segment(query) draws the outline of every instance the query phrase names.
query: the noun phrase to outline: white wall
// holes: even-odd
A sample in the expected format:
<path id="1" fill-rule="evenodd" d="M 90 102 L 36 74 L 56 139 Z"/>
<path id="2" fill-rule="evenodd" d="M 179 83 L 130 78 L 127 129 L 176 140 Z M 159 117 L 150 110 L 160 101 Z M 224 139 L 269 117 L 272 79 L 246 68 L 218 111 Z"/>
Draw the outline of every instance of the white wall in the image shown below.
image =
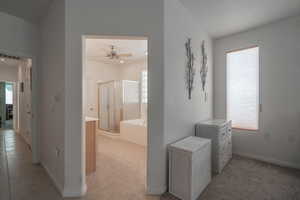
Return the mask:
<path id="1" fill-rule="evenodd" d="M 58 188 L 62 193 L 64 189 L 65 170 L 64 166 L 65 134 L 65 75 L 64 71 L 65 67 L 65 2 L 57 0 L 52 2 L 48 12 L 42 21 L 41 28 L 41 59 L 39 75 L 40 83 L 40 129 L 41 133 L 40 137 L 41 153 L 41 160 L 42 164 L 46 169 Z"/>
<path id="2" fill-rule="evenodd" d="M 119 66 L 120 68 L 120 77 L 122 80 L 126 80 L 141 81 L 141 74 L 143 70 L 147 70 L 147 59 L 143 59 L 138 61 L 130 63 L 126 63 Z"/>
<path id="3" fill-rule="evenodd" d="M 4 63 L 0 61 L 0 81 L 10 81 L 14 82 L 18 81 L 18 66 L 9 66 Z"/>
<path id="4" fill-rule="evenodd" d="M 168 144 L 187 136 L 194 135 L 194 125 L 198 122 L 212 117 L 212 43 L 211 39 L 204 30 L 201 30 L 201 24 L 199 24 L 191 17 L 189 12 L 184 8 L 178 0 L 165 0 L 165 43 L 165 62 L 164 83 L 165 87 L 164 91 L 165 107 L 164 106 L 165 118 L 165 144 Z M 185 43 L 189 37 L 192 38 L 192 48 L 196 59 L 194 65 L 196 69 L 195 82 L 191 100 L 188 99 L 188 93 L 186 88 L 185 79 L 186 56 Z M 201 47 L 202 40 L 205 40 L 208 57 L 208 73 L 206 90 L 208 94 L 208 100 L 205 102 L 200 80 L 200 69 L 202 60 Z"/>
<path id="5" fill-rule="evenodd" d="M 214 41 L 214 61 L 215 65 L 214 82 L 215 107 L 214 112 L 215 117 L 223 119 L 226 115 L 225 111 L 226 87 L 225 76 L 226 72 L 225 67 L 225 59 L 226 51 L 258 45 L 260 49 L 261 81 L 262 99 L 263 110 L 260 116 L 260 131 L 256 133 L 251 133 L 243 131 L 233 131 L 233 152 L 284 165 L 300 168 L 300 156 L 299 158 L 300 136 L 299 132 L 300 128 L 300 66 L 300 41 L 299 37 L 300 33 L 300 17 L 294 17 L 248 31 L 223 38 Z"/>
<path id="6" fill-rule="evenodd" d="M 147 58 L 144 59 L 138 60 L 134 62 L 130 63 L 126 63 L 120 66 L 121 73 L 120 76 L 122 80 L 128 80 L 139 81 L 141 87 L 141 79 L 142 71 L 147 70 Z M 141 103 L 140 108 L 140 118 L 147 120 L 147 115 L 148 105 L 145 103 Z"/>
<path id="7" fill-rule="evenodd" d="M 120 80 L 120 66 L 113 64 L 108 64 L 95 60 L 94 60 L 87 58 L 86 63 L 85 79 L 86 91 L 85 89 L 86 95 L 86 116 L 98 118 L 98 87 L 98 83 L 99 81 L 104 82 L 114 80 Z"/>
<path id="8" fill-rule="evenodd" d="M 22 56 L 36 56 L 37 51 L 38 39 L 38 27 L 17 17 L 0 12 L 0 23 L 2 28 L 0 30 L 1 35 L 0 40 L 0 51 L 11 53 L 15 55 Z"/>
<path id="9" fill-rule="evenodd" d="M 82 151 L 85 147 L 85 140 L 82 134 L 84 127 L 82 116 L 84 116 L 83 109 L 84 103 L 82 98 L 82 92 L 83 84 L 81 80 L 83 76 L 82 61 L 82 35 L 144 36 L 149 38 L 149 80 L 150 84 L 149 89 L 149 136 L 150 148 L 148 152 L 148 191 L 152 193 L 164 193 L 166 180 L 165 177 L 166 172 L 165 167 L 166 161 L 162 153 L 164 151 L 163 146 L 163 1 L 159 0 L 112 0 L 108 1 L 88 0 L 84 1 L 80 0 L 67 0 L 66 11 L 66 43 L 65 94 L 66 98 L 65 117 L 65 152 L 66 157 L 65 166 L 65 186 L 69 188 L 68 196 L 77 196 L 80 189 L 83 194 L 85 190 L 85 156 Z"/>

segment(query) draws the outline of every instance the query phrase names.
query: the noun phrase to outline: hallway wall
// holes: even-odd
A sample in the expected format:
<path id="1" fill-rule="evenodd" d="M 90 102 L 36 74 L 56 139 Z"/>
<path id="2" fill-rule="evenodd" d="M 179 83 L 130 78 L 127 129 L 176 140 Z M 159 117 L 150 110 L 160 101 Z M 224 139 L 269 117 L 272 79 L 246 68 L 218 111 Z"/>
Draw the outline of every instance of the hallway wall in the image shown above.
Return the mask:
<path id="1" fill-rule="evenodd" d="M 213 72 L 212 63 L 212 40 L 205 31 L 201 28 L 201 24 L 197 23 L 186 8 L 177 0 L 165 0 L 165 13 L 164 28 L 165 26 L 164 39 L 165 62 L 164 69 L 164 112 L 165 114 L 164 119 L 165 145 L 169 144 L 185 137 L 195 135 L 194 128 L 195 123 L 212 117 L 213 102 L 212 77 Z M 185 44 L 188 38 L 191 38 L 191 44 L 195 59 L 194 66 L 196 70 L 195 73 L 194 87 L 191 100 L 188 99 L 188 95 L 185 78 L 186 60 L 186 53 Z M 206 52 L 208 57 L 208 71 L 206 87 L 207 99 L 205 102 L 205 95 L 202 89 L 200 75 L 200 69 L 202 61 L 201 45 L 203 40 L 205 41 Z"/>
<path id="2" fill-rule="evenodd" d="M 65 150 L 65 2 L 61 0 L 54 0 L 52 3 L 47 13 L 41 23 L 41 60 L 40 77 L 40 94 L 41 98 L 40 103 L 40 119 L 41 123 L 40 128 L 41 133 L 40 137 L 41 149 L 41 162 L 56 185 L 56 186 L 63 194 L 64 190 L 65 170 L 69 170 L 64 168 L 65 164 L 64 154 Z"/>
<path id="3" fill-rule="evenodd" d="M 8 14 L 0 12 L 0 22 L 1 26 L 6 28 L 1 28 L 0 31 L 1 36 L 0 39 L 0 51 L 5 51 L 3 52 L 11 53 L 18 56 L 37 56 L 38 48 L 38 27 L 24 20 Z"/>
<path id="4" fill-rule="evenodd" d="M 73 195 L 81 189 L 83 194 L 85 192 L 84 173 L 84 156 L 79 157 L 82 153 L 84 146 L 84 141 L 81 134 L 83 128 L 82 119 L 82 107 L 84 104 L 81 98 L 82 94 L 82 84 L 81 80 L 83 75 L 82 66 L 82 35 L 93 35 L 136 36 L 144 36 L 149 38 L 149 81 L 151 86 L 149 93 L 149 107 L 152 107 L 148 115 L 150 120 L 149 129 L 149 141 L 153 144 L 148 152 L 149 165 L 148 166 L 148 180 L 147 185 L 149 193 L 157 194 L 165 192 L 166 178 L 166 160 L 162 153 L 163 141 L 163 41 L 163 1 L 159 0 L 128 0 L 124 1 L 116 0 L 105 1 L 91 0 L 67 0 L 66 9 L 66 22 L 67 26 L 66 35 L 66 69 L 65 73 L 66 83 L 66 110 L 66 152 L 67 158 L 65 167 L 71 169 L 66 175 L 67 179 L 65 185 L 67 185 L 74 191 Z"/>

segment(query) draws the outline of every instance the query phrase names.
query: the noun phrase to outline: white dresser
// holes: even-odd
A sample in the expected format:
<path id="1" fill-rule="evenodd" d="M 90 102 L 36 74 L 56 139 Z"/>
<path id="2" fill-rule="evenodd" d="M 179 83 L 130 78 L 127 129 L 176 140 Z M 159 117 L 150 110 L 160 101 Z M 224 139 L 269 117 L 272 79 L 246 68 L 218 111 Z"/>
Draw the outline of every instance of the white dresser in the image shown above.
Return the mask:
<path id="1" fill-rule="evenodd" d="M 232 140 L 231 121 L 224 120 L 220 119 L 213 119 L 215 120 L 210 120 L 201 122 L 197 124 L 196 125 L 196 136 L 204 138 L 208 138 L 212 140 L 212 171 L 215 173 L 221 173 L 222 170 L 232 157 Z"/>
<path id="2" fill-rule="evenodd" d="M 169 146 L 169 192 L 179 198 L 183 200 L 196 200 L 203 190 L 204 190 L 211 180 L 211 140 L 199 137 L 191 136 L 177 142 Z"/>

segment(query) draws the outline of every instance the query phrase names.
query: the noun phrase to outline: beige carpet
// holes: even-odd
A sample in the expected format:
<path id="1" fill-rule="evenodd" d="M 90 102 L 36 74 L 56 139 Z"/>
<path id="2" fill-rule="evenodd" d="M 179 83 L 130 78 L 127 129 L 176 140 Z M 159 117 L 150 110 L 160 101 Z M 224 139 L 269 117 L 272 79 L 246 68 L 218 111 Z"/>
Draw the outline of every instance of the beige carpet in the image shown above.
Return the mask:
<path id="1" fill-rule="evenodd" d="M 153 200 L 160 198 L 156 196 L 146 196 L 146 149 L 145 147 L 128 142 L 116 139 L 112 139 L 101 135 L 97 135 L 97 166 L 96 173 L 87 177 L 88 189 L 86 199 L 129 200 Z"/>
<path id="2" fill-rule="evenodd" d="M 201 200 L 300 200 L 300 171 L 291 169 L 284 168 L 261 162 L 250 159 L 243 158 L 235 155 L 231 162 L 226 167 L 222 174 L 215 176 L 210 184 L 198 199 Z M 162 198 L 164 200 L 176 200 L 178 199 L 166 193 Z"/>

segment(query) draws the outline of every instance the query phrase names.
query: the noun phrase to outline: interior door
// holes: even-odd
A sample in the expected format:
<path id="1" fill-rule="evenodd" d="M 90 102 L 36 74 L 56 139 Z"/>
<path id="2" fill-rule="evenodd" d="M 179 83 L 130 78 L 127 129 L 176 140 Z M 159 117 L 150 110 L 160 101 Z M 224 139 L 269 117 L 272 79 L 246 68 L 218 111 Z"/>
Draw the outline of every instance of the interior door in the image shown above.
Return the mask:
<path id="1" fill-rule="evenodd" d="M 25 101 L 26 119 L 26 132 L 31 145 L 32 137 L 32 125 L 31 127 L 32 119 L 32 107 L 31 103 L 32 87 L 32 69 L 31 65 L 26 67 L 25 82 Z"/>
<path id="2" fill-rule="evenodd" d="M 24 64 L 25 65 L 20 68 L 21 72 L 21 81 L 20 79 L 21 84 L 20 89 L 19 98 L 20 122 L 19 120 L 20 126 L 20 131 L 23 136 L 28 144 L 31 145 L 32 141 L 32 124 L 31 126 L 32 120 L 32 107 L 31 103 L 32 83 L 32 70 L 30 61 L 26 60 L 25 62 L 24 60 Z"/>

